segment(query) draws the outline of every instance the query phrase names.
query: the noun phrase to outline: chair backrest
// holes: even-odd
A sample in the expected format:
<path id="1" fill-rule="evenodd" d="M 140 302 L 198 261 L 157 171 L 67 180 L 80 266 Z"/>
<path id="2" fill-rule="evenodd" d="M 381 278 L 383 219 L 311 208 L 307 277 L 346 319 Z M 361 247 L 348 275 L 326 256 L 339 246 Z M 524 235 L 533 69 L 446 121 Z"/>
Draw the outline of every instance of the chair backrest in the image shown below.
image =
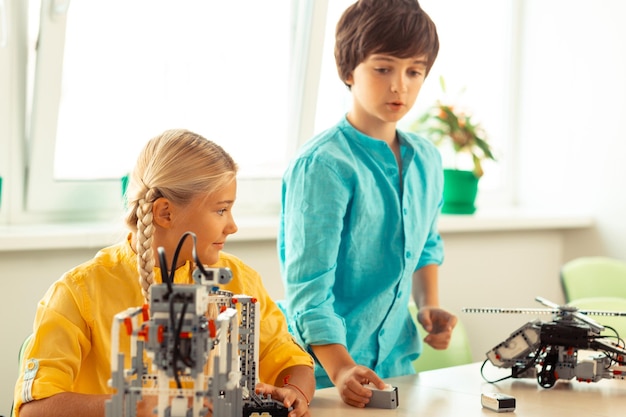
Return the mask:
<path id="1" fill-rule="evenodd" d="M 426 344 L 423 345 L 423 349 L 420 357 L 413 362 L 414 369 L 418 372 L 472 363 L 473 361 L 469 340 L 466 330 L 459 318 L 453 332 L 450 343 L 447 349 L 443 350 L 437 350 Z M 409 310 L 411 315 L 423 338 L 427 333 L 417 320 L 418 309 L 414 303 L 409 303 Z"/>
<path id="2" fill-rule="evenodd" d="M 626 261 L 616 259 L 607 257 L 596 256 L 592 257 L 579 257 L 564 264 L 561 269 L 560 278 L 566 302 L 569 302 L 580 298 L 599 297 L 619 297 L 626 298 Z"/>
<path id="3" fill-rule="evenodd" d="M 33 336 L 32 332 L 24 339 L 22 343 L 18 352 L 18 375 L 22 376 L 23 368 L 23 356 L 25 351 Z M 10 412 L 9 416 L 14 417 L 15 415 L 14 404 L 12 403 Z"/>
<path id="4" fill-rule="evenodd" d="M 587 298 L 581 298 L 574 300 L 568 304 L 576 307 L 580 310 L 595 310 L 626 313 L 626 298 L 616 297 L 591 297 Z M 618 316 L 600 316 L 588 315 L 591 319 L 606 327 L 608 326 L 614 329 L 622 339 L 626 337 L 626 317 Z M 610 337 L 616 334 L 609 329 L 605 328 L 601 335 Z"/>

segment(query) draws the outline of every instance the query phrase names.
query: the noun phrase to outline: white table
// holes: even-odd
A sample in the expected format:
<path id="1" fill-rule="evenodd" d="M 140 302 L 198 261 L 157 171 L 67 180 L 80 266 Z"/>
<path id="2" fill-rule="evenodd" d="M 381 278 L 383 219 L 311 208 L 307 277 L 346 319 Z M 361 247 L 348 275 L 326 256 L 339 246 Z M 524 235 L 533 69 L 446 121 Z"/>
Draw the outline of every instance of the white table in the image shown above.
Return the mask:
<path id="1" fill-rule="evenodd" d="M 335 387 L 317 390 L 311 405 L 311 413 L 313 417 L 391 416 L 456 417 L 492 416 L 559 417 L 616 417 L 626 415 L 626 380 L 612 379 L 605 379 L 592 383 L 585 383 L 574 381 L 559 381 L 550 389 L 541 388 L 535 379 L 509 379 L 493 384 L 486 382 L 479 373 L 482 362 L 466 365 L 424 372 L 416 375 L 386 379 L 387 383 L 398 387 L 399 406 L 395 409 L 377 409 L 371 408 L 357 409 L 342 402 Z M 481 393 L 499 392 L 514 396 L 516 400 L 516 410 L 512 413 L 498 413 L 481 407 Z M 510 370 L 495 368 L 488 362 L 485 366 L 485 375 L 491 380 L 510 374 Z"/>

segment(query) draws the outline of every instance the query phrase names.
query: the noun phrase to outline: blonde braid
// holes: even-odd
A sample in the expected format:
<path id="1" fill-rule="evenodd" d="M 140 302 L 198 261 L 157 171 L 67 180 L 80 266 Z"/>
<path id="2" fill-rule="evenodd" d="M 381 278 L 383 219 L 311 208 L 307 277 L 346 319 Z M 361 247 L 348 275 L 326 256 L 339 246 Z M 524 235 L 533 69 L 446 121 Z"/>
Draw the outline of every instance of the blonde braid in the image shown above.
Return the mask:
<path id="1" fill-rule="evenodd" d="M 138 200 L 137 209 L 137 248 L 139 276 L 139 282 L 146 302 L 149 302 L 149 288 L 154 282 L 154 270 L 155 264 L 154 253 L 152 249 L 152 244 L 154 232 L 152 209 L 155 192 L 151 188 L 146 194 L 146 198 Z"/>

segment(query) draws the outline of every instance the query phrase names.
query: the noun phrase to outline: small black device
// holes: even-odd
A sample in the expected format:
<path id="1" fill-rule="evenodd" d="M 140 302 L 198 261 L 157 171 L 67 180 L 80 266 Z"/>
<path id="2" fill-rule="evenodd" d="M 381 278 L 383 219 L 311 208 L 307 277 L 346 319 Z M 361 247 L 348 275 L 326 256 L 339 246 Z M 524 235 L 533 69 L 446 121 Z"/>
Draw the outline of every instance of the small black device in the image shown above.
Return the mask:
<path id="1" fill-rule="evenodd" d="M 511 412 L 515 410 L 516 404 L 516 399 L 512 396 L 500 393 L 482 393 L 481 396 L 481 405 L 485 408 L 498 412 Z"/>

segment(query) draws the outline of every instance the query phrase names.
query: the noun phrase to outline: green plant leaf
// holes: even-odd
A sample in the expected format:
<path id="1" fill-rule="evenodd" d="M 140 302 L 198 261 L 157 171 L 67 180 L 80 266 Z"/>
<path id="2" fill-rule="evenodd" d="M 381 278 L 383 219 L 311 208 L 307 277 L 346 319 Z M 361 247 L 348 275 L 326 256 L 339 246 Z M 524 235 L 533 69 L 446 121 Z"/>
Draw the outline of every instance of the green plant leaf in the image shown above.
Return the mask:
<path id="1" fill-rule="evenodd" d="M 445 81 L 443 75 L 440 75 L 439 80 L 439 84 L 440 82 L 441 89 L 443 93 L 446 93 L 446 88 Z"/>
<path id="2" fill-rule="evenodd" d="M 477 147 L 481 149 L 486 158 L 490 159 L 495 160 L 495 158 L 488 143 L 484 140 L 478 137 L 475 137 L 475 142 Z"/>

